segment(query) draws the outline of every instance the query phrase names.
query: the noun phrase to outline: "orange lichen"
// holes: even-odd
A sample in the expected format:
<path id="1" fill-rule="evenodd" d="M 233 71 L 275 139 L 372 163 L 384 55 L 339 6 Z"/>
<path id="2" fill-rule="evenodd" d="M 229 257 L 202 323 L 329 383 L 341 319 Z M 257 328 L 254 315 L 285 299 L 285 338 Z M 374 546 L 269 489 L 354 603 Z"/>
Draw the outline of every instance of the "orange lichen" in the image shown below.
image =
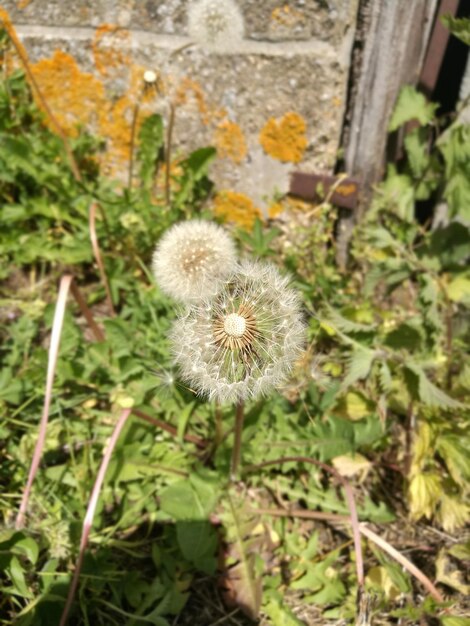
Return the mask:
<path id="1" fill-rule="evenodd" d="M 202 87 L 194 80 L 186 76 L 182 80 L 178 86 L 172 103 L 177 107 L 186 105 L 188 102 L 190 95 L 194 96 L 202 122 L 206 125 L 209 123 L 209 108 L 206 102 Z"/>
<path id="2" fill-rule="evenodd" d="M 96 67 L 103 76 L 108 76 L 111 69 L 119 69 L 130 63 L 130 57 L 122 51 L 125 49 L 130 49 L 130 32 L 116 25 L 108 24 L 103 24 L 96 29 L 95 36 L 92 44 L 92 48 Z"/>
<path id="3" fill-rule="evenodd" d="M 302 116 L 294 112 L 288 112 L 278 121 L 271 117 L 260 132 L 259 140 L 265 152 L 276 159 L 285 162 L 299 162 L 302 158 L 307 146 L 306 129 L 306 124 Z"/>
<path id="4" fill-rule="evenodd" d="M 30 4 L 31 0 L 19 0 L 17 3 L 17 5 L 18 9 L 22 10 L 28 6 Z"/>
<path id="5" fill-rule="evenodd" d="M 243 194 L 227 190 L 223 190 L 218 193 L 214 200 L 213 210 L 215 215 L 224 219 L 235 223 L 245 229 L 251 229 L 256 218 L 262 218 L 262 212 L 256 207 L 251 199 Z"/>
<path id="6" fill-rule="evenodd" d="M 82 72 L 73 57 L 57 49 L 51 59 L 43 59 L 36 63 L 31 65 L 31 70 L 35 79 L 55 117 L 64 131 L 72 136 L 77 134 L 77 124 L 89 124 L 92 112 L 101 116 L 108 107 L 103 84 L 91 74 Z"/>
<path id="7" fill-rule="evenodd" d="M 226 158 L 231 160 L 235 163 L 241 163 L 245 158 L 247 154 L 247 147 L 244 135 L 239 125 L 229 120 L 224 120 L 219 123 L 215 131 L 214 142 L 218 152 L 218 156 L 222 158 Z"/>
<path id="8" fill-rule="evenodd" d="M 335 188 L 335 192 L 339 194 L 344 196 L 348 196 L 353 194 L 357 192 L 357 185 L 351 183 L 349 184 L 342 184 L 338 186 Z"/>

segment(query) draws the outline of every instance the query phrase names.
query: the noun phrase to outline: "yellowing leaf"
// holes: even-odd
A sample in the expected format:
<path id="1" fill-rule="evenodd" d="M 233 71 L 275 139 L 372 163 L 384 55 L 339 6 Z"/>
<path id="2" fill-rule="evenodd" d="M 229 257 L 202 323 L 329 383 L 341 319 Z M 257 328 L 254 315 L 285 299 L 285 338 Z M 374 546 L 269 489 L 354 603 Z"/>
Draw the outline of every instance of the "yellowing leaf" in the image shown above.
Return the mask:
<path id="1" fill-rule="evenodd" d="M 332 463 L 335 468 L 342 476 L 349 477 L 359 474 L 360 476 L 360 480 L 363 481 L 367 475 L 371 465 L 370 461 L 360 454 L 347 454 L 345 455 L 338 456 L 332 459 Z"/>
<path id="2" fill-rule="evenodd" d="M 409 487 L 410 513 L 411 517 L 416 520 L 424 516 L 429 519 L 433 514 L 442 493 L 442 486 L 440 478 L 437 474 L 417 474 L 412 479 Z"/>
<path id="3" fill-rule="evenodd" d="M 373 404 L 369 401 L 360 393 L 355 391 L 352 391 L 347 393 L 344 399 L 344 411 L 347 417 L 353 421 L 359 420 L 371 414 L 373 410 Z"/>
<path id="4" fill-rule="evenodd" d="M 329 336 L 333 336 L 336 334 L 336 330 L 330 325 L 325 322 L 321 321 L 320 326 Z"/>
<path id="5" fill-rule="evenodd" d="M 421 421 L 419 424 L 413 443 L 413 456 L 411 470 L 411 474 L 414 475 L 420 472 L 428 458 L 433 455 L 432 442 L 432 431 L 430 425 L 426 422 Z"/>
<path id="6" fill-rule="evenodd" d="M 463 275 L 458 275 L 450 282 L 447 288 L 447 292 L 448 296 L 452 301 L 457 302 L 470 302 L 470 277 Z"/>
<path id="7" fill-rule="evenodd" d="M 445 550 L 441 550 L 436 561 L 436 580 L 455 589 L 461 593 L 467 596 L 470 594 L 470 586 L 464 582 L 463 576 L 461 571 L 455 568 L 448 556 L 446 555 Z"/>
<path id="8" fill-rule="evenodd" d="M 470 506 L 455 497 L 449 496 L 444 493 L 441 498 L 439 510 L 436 515 L 436 517 L 445 531 L 452 533 L 457 529 L 463 527 L 470 519 Z"/>
<path id="9" fill-rule="evenodd" d="M 367 586 L 377 590 L 383 591 L 388 600 L 393 600 L 399 596 L 401 592 L 399 588 L 395 585 L 385 567 L 377 566 L 370 569 L 365 580 Z"/>

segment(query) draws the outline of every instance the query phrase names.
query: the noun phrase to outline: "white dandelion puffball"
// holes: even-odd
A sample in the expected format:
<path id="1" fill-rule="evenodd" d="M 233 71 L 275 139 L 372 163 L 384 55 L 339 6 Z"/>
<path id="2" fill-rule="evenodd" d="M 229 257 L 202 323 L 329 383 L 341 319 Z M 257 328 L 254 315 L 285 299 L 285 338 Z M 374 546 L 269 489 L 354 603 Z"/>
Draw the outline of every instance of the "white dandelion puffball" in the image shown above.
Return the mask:
<path id="1" fill-rule="evenodd" d="M 203 48 L 213 52 L 229 52 L 235 50 L 243 38 L 244 32 L 244 22 L 242 13 L 234 0 L 190 0 L 187 16 L 189 36 Z"/>
<path id="2" fill-rule="evenodd" d="M 226 278 L 234 269 L 236 265 L 236 250 L 233 241 L 223 228 L 214 223 L 203 220 L 191 220 L 174 225 L 165 233 L 156 247 L 153 257 L 152 266 L 156 281 L 160 287 L 166 294 L 183 303 L 189 304 L 200 299 L 213 296 Z"/>
<path id="3" fill-rule="evenodd" d="M 275 266 L 259 262 L 243 261 L 214 298 L 208 299 L 189 309 L 174 325 L 171 339 L 176 362 L 185 381 L 199 393 L 221 402 L 236 402 L 266 394 L 285 381 L 293 365 L 300 355 L 305 341 L 305 327 L 302 320 L 300 299 L 296 292 L 288 286 L 289 280 L 281 275 Z"/>

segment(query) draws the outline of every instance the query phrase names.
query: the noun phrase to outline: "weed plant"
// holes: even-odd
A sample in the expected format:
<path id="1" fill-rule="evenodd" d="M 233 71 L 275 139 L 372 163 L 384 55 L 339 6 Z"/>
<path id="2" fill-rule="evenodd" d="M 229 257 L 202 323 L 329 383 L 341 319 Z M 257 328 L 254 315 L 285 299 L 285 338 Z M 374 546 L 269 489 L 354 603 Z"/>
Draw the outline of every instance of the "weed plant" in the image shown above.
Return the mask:
<path id="1" fill-rule="evenodd" d="M 467 588 L 462 572 L 470 554 L 462 529 L 469 519 L 468 493 L 470 436 L 468 419 L 469 365 L 470 245 L 470 126 L 461 118 L 443 121 L 436 117 L 436 107 L 410 86 L 402 91 L 389 128 L 394 133 L 414 119 L 420 124 L 405 135 L 403 160 L 390 168 L 354 238 L 350 269 L 343 275 L 334 264 L 334 208 L 326 201 L 314 209 L 317 217 L 306 223 L 294 210 L 287 235 L 282 220 L 270 225 L 257 221 L 252 232 L 231 229 L 240 251 L 288 268 L 303 299 L 309 343 L 287 386 L 265 398 L 246 403 L 241 445 L 241 481 L 230 481 L 234 409 L 203 400 L 179 380 L 170 351 L 169 330 L 175 316 L 174 303 L 155 285 L 150 269 L 154 245 L 171 225 L 188 218 L 211 219 L 209 166 L 216 151 L 207 146 L 182 159 L 169 187 L 161 172 L 168 154 L 162 117 L 150 114 L 137 135 L 129 186 L 107 179 L 98 168 L 99 156 L 106 144 L 83 129 L 68 142 L 79 176 L 72 170 L 62 138 L 47 128 L 22 71 L 15 71 L 0 80 L 1 323 L 0 424 L 0 511 L 0 618 L 3 624 L 46 626 L 62 623 L 66 598 L 73 600 L 67 623 L 80 625 L 253 623 L 284 625 L 343 623 L 370 624 L 372 612 L 381 624 L 441 623 L 445 626 L 463 626 Z M 48 423 L 39 465 L 20 525 L 17 518 L 38 440 L 39 415 L 43 414 L 50 331 L 60 342 L 47 416 Z M 222 589 L 211 609 L 201 607 L 201 583 Z M 416 206 L 425 201 L 431 209 L 426 223 L 416 221 Z M 60 334 L 57 322 L 58 281 L 65 311 Z M 75 570 L 77 586 L 75 597 L 69 594 Z M 92 490 L 95 508 L 89 517 Z M 221 609 L 220 594 L 229 608 Z"/>

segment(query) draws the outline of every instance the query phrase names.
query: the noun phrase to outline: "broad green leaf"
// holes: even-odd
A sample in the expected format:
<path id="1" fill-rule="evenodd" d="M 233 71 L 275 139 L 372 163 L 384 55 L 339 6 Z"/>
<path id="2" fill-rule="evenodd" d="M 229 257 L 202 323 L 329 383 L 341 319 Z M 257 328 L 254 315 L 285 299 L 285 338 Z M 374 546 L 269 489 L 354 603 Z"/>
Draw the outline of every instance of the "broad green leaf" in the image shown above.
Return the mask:
<path id="1" fill-rule="evenodd" d="M 412 120 L 416 120 L 423 125 L 429 124 L 433 119 L 437 105 L 428 102 L 425 96 L 413 87 L 413 86 L 407 85 L 402 88 L 389 123 L 389 131 L 392 132 L 396 130 L 405 123 Z"/>

